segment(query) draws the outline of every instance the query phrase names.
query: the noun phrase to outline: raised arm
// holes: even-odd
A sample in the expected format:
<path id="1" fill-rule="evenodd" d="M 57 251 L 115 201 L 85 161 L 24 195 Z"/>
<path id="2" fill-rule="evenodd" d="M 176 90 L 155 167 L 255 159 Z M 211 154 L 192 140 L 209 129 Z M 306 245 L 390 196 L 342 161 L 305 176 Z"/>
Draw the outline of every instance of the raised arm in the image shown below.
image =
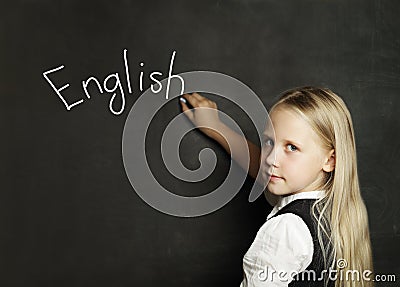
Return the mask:
<path id="1" fill-rule="evenodd" d="M 261 151 L 259 147 L 234 131 L 222 122 L 218 117 L 217 104 L 205 97 L 204 97 L 197 93 L 187 94 L 182 96 L 195 108 L 210 108 L 208 109 L 189 109 L 188 105 L 181 101 L 182 108 L 185 114 L 192 122 L 196 126 L 205 134 L 218 142 L 244 170 L 248 170 L 248 174 L 254 179 L 257 179 L 257 175 L 259 170 Z M 249 165 L 247 165 L 247 148 L 249 149 L 250 161 Z M 206 126 L 211 128 L 205 128 L 200 126 Z M 228 144 L 229 141 L 230 147 Z"/>

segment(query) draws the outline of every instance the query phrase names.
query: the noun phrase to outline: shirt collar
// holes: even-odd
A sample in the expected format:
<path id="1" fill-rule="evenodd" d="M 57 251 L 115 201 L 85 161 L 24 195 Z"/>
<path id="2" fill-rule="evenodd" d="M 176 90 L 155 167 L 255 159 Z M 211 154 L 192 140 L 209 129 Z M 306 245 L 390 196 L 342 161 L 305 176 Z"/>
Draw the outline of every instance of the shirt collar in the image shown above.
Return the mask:
<path id="1" fill-rule="evenodd" d="M 277 203 L 271 212 L 268 217 L 269 218 L 272 216 L 285 206 L 291 202 L 297 199 L 316 199 L 321 198 L 325 195 L 325 191 L 323 190 L 314 190 L 316 191 L 311 191 L 301 192 L 291 195 L 284 196 L 280 196 Z"/>
<path id="2" fill-rule="evenodd" d="M 276 206 L 280 209 L 291 202 L 296 199 L 316 199 L 320 198 L 324 196 L 325 192 L 324 190 L 317 190 L 313 191 L 310 191 L 297 193 L 292 195 L 284 196 L 280 196 L 280 197 Z"/>

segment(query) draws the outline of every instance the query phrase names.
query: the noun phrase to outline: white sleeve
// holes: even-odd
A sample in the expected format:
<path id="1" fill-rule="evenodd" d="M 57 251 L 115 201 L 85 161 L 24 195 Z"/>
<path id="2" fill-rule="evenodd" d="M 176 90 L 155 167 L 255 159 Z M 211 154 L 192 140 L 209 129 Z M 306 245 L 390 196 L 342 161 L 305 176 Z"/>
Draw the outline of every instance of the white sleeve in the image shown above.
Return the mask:
<path id="1" fill-rule="evenodd" d="M 272 286 L 276 287 L 287 286 L 292 280 L 293 276 L 305 270 L 312 261 L 313 253 L 313 244 L 312 237 L 308 228 L 304 221 L 297 215 L 290 213 L 286 213 L 267 220 L 258 232 L 255 239 L 243 259 L 243 265 L 244 277 L 240 287 L 251 287 Z"/>

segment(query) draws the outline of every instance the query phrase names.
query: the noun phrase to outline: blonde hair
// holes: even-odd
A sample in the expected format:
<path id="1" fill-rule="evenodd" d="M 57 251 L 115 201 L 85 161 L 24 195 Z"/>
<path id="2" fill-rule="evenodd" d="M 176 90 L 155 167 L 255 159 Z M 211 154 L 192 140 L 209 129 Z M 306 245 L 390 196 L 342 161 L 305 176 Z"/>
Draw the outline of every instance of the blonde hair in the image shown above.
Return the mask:
<path id="1" fill-rule="evenodd" d="M 302 87 L 286 91 L 270 110 L 277 107 L 286 108 L 294 111 L 307 121 L 320 138 L 321 146 L 328 151 L 334 148 L 335 167 L 332 172 L 325 172 L 325 181 L 321 189 L 325 190 L 325 196 L 315 202 L 312 209 L 314 217 L 318 220 L 318 238 L 324 256 L 325 270 L 332 268 L 338 271 L 335 287 L 347 286 L 373 286 L 372 276 L 369 280 L 364 280 L 363 272 L 373 271 L 372 255 L 368 223 L 368 217 L 366 207 L 361 196 L 357 171 L 356 149 L 353 126 L 350 113 L 342 99 L 328 88 Z M 360 280 L 352 280 L 352 272 L 358 272 Z M 339 259 L 348 264 L 344 267 L 335 265 Z M 323 240 L 323 232 L 328 240 Z M 346 273 L 350 277 L 346 281 Z"/>

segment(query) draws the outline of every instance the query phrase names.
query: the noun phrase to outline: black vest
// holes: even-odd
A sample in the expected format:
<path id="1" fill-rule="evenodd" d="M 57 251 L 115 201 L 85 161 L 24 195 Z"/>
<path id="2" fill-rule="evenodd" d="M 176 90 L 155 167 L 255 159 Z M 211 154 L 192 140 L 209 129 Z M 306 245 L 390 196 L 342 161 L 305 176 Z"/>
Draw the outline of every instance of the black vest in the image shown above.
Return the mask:
<path id="1" fill-rule="evenodd" d="M 291 213 L 296 215 L 303 219 L 309 230 L 311 234 L 313 241 L 314 251 L 312 261 L 306 269 L 306 270 L 298 274 L 294 279 L 289 285 L 289 287 L 324 287 L 324 280 L 320 280 L 322 273 L 328 279 L 329 271 L 328 269 L 325 274 L 321 272 L 325 269 L 324 265 L 324 261 L 322 251 L 318 240 L 317 231 L 317 220 L 313 216 L 311 212 L 311 208 L 316 199 L 296 199 L 285 206 L 274 215 L 270 219 L 276 216 L 287 213 Z M 334 281 L 330 280 L 329 279 L 327 287 L 334 287 Z M 313 280 L 313 276 L 310 270 L 314 270 L 316 280 Z M 327 241 L 326 235 L 323 239 L 324 242 L 328 242 Z"/>

